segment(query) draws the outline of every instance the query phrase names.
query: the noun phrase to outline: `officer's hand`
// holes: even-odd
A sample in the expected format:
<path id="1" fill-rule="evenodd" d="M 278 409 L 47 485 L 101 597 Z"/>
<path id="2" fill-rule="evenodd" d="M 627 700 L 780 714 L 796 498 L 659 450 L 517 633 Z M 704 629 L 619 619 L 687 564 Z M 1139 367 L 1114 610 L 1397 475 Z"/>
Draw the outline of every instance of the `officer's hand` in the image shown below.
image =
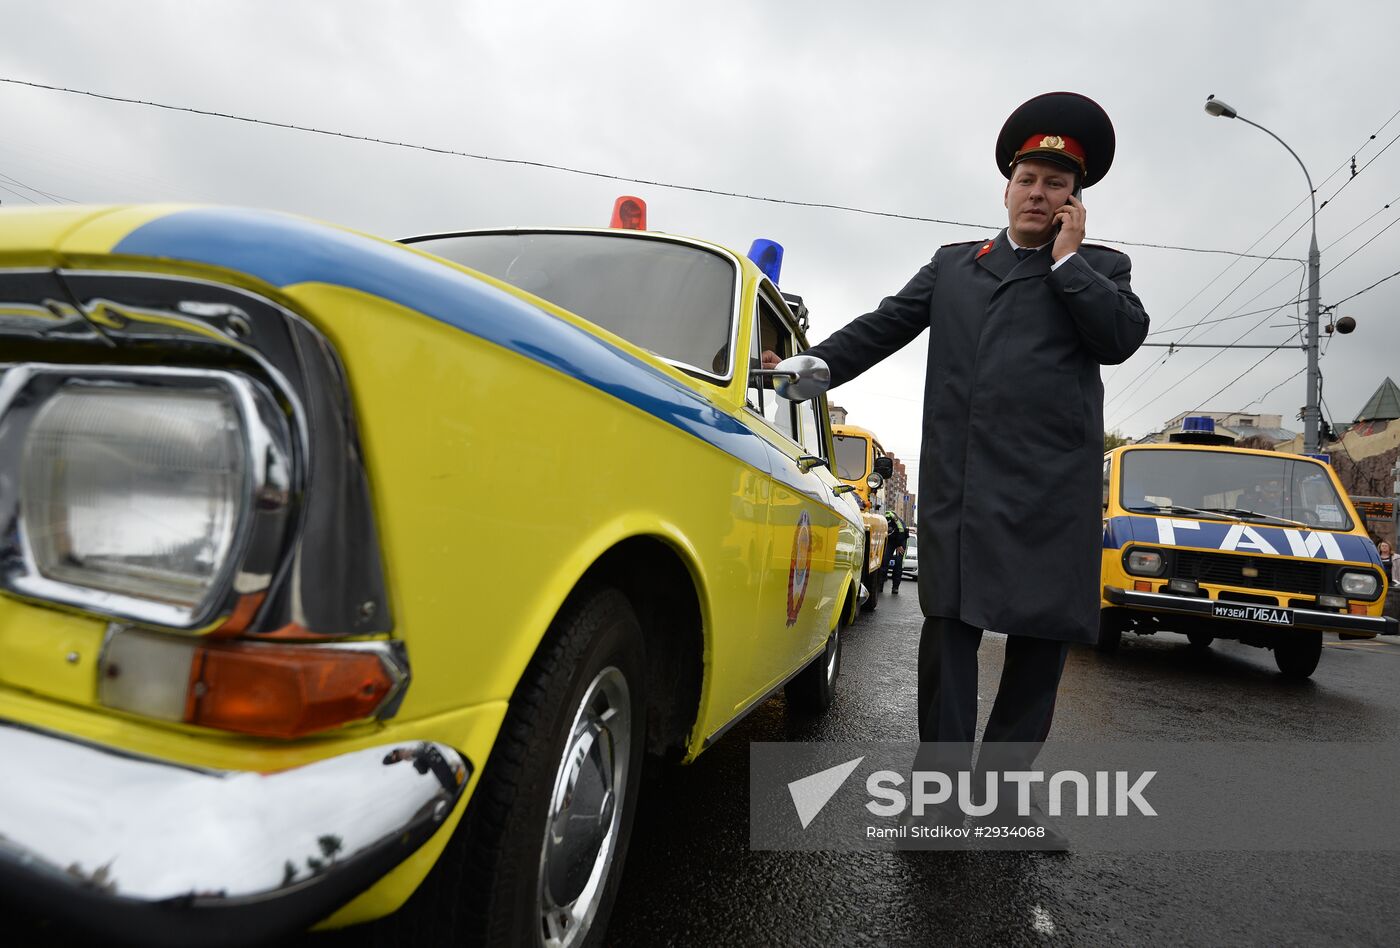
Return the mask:
<path id="1" fill-rule="evenodd" d="M 782 361 L 780 356 L 770 350 L 764 350 L 761 354 L 761 367 L 765 369 L 770 369 L 774 368 Z"/>
<path id="2" fill-rule="evenodd" d="M 1052 259 L 1057 262 L 1069 254 L 1077 252 L 1085 236 L 1086 212 L 1084 205 L 1078 198 L 1070 196 L 1067 203 L 1056 211 L 1053 221 L 1059 228 L 1052 247 Z"/>

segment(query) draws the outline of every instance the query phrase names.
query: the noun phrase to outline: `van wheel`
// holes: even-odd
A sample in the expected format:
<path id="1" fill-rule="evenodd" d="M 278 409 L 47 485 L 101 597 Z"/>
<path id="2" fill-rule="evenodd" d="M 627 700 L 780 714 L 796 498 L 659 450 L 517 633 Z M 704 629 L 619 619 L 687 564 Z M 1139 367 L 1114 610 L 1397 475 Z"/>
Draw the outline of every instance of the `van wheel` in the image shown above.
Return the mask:
<path id="1" fill-rule="evenodd" d="M 1214 640 L 1214 636 L 1210 634 L 1202 632 L 1188 632 L 1187 637 L 1191 650 L 1197 652 L 1204 652 L 1209 650 Z"/>
<path id="2" fill-rule="evenodd" d="M 1322 645 L 1322 632 L 1299 631 L 1276 644 L 1273 651 L 1277 667 L 1285 677 L 1301 680 L 1310 677 L 1319 663 Z"/>
<path id="3" fill-rule="evenodd" d="M 1110 655 L 1118 650 L 1124 628 L 1124 620 L 1115 610 L 1101 610 L 1099 632 L 1096 647 L 1098 651 Z"/>
<path id="4" fill-rule="evenodd" d="M 423 943 L 549 946 L 553 948 L 592 948 L 601 944 L 620 881 L 636 804 L 645 731 L 644 654 L 641 627 L 627 598 L 614 588 L 597 588 L 576 593 L 558 616 L 513 695 L 499 735 L 464 819 L 435 867 L 403 912 L 388 919 L 401 937 L 417 928 Z"/>
<path id="5" fill-rule="evenodd" d="M 839 674 L 842 645 L 842 636 L 846 626 L 844 619 L 839 619 L 837 627 L 830 635 L 825 649 L 817 656 L 785 686 L 785 693 L 788 704 L 795 710 L 807 714 L 819 714 L 827 710 L 834 702 L 837 678 Z"/>

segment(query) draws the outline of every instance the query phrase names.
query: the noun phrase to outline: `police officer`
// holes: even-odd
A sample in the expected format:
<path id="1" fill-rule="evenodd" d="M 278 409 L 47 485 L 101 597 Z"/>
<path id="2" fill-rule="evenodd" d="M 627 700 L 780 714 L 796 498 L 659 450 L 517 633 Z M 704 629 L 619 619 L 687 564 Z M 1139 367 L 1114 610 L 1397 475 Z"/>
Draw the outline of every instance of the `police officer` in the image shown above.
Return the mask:
<path id="1" fill-rule="evenodd" d="M 943 246 L 905 287 L 807 352 L 827 362 L 833 386 L 848 382 L 929 329 L 920 477 L 920 601 L 924 616 L 918 668 L 918 722 L 921 741 L 973 742 L 977 712 L 977 651 L 985 628 L 1007 634 L 1002 678 L 984 735 L 985 742 L 1041 742 L 1048 734 L 1068 643 L 1097 639 L 1101 534 L 1102 364 L 1120 364 L 1137 350 L 1148 330 L 1148 317 L 1130 285 L 1130 261 L 1116 250 L 1084 242 L 1087 212 L 1079 192 L 1103 179 L 1115 154 L 1114 128 L 1102 108 L 1082 95 L 1058 91 L 1030 99 L 1009 116 L 995 144 L 996 167 L 1007 179 L 1003 196 L 1009 225 L 990 239 Z"/>
<path id="2" fill-rule="evenodd" d="M 902 578 L 902 565 L 909 534 L 906 525 L 893 511 L 886 511 L 887 526 L 886 551 L 884 569 L 880 583 L 882 590 L 885 577 L 891 581 L 891 595 L 898 595 L 899 585 Z"/>

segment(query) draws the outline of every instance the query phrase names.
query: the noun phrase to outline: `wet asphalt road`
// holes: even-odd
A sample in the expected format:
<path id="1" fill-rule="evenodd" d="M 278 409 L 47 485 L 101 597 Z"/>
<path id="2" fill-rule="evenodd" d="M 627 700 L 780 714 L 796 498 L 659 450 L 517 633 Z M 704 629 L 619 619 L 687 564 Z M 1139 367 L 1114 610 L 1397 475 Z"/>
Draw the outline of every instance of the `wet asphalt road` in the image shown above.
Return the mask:
<path id="1" fill-rule="evenodd" d="M 1004 852 L 765 852 L 749 850 L 749 741 L 914 741 L 914 670 L 921 619 L 913 583 L 898 597 L 884 596 L 876 613 L 864 615 L 848 632 L 836 705 L 820 720 L 791 718 L 780 695 L 765 703 L 689 767 L 648 766 L 622 886 L 605 943 L 616 948 L 669 946 L 1020 945 L 1393 945 L 1400 936 L 1400 853 L 1218 852 L 1040 854 Z M 1117 656 L 1103 656 L 1084 646 L 1071 649 L 1059 696 L 1052 741 L 1179 740 L 1396 740 L 1400 733 L 1400 644 L 1395 638 L 1340 643 L 1331 637 L 1313 679 L 1293 684 L 1278 676 L 1270 652 L 1218 641 L 1206 655 L 1193 654 L 1182 636 L 1166 633 L 1151 637 L 1126 636 Z M 86 942 L 13 917 L 11 904 L 3 943 L 52 947 Z M 1003 638 L 988 634 L 981 649 L 982 725 L 1000 673 Z M 291 939 L 291 944 L 313 948 L 359 948 L 363 929 Z M 1335 806 L 1345 806 L 1345 778 L 1341 774 Z"/>
<path id="2" fill-rule="evenodd" d="M 616 946 L 1132 944 L 1389 945 L 1400 939 L 1400 853 L 992 853 L 803 853 L 750 851 L 748 837 L 748 742 L 753 741 L 917 740 L 912 714 L 920 617 L 913 583 L 856 622 L 847 638 L 836 706 L 820 721 L 790 719 L 781 696 L 768 701 L 691 765 L 647 771 L 625 876 L 606 942 Z M 1103 656 L 1084 646 L 1070 650 L 1051 741 L 1174 740 L 1394 740 L 1400 732 L 1400 645 L 1395 638 L 1339 643 L 1331 636 L 1312 680 L 1291 684 L 1277 674 L 1270 651 L 1217 641 L 1206 655 L 1192 654 L 1184 637 L 1162 632 L 1155 636 L 1127 635 L 1117 656 Z M 982 725 L 1000 672 L 1003 638 L 988 634 L 981 649 Z"/>

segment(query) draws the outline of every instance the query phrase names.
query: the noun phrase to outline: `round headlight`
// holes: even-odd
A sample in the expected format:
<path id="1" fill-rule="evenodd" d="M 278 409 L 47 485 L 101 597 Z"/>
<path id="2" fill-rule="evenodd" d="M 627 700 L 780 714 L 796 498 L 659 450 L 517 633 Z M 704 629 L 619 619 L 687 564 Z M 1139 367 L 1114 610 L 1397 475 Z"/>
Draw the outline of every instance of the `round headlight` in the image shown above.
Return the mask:
<path id="1" fill-rule="evenodd" d="M 1339 580 L 1339 586 L 1342 593 L 1349 597 L 1367 599 L 1374 598 L 1379 589 L 1379 584 L 1376 574 L 1368 572 L 1349 572 L 1341 573 Z"/>
<path id="2" fill-rule="evenodd" d="M 884 479 L 879 473 L 872 472 L 867 478 L 867 486 L 872 491 L 877 490 L 883 485 Z"/>

